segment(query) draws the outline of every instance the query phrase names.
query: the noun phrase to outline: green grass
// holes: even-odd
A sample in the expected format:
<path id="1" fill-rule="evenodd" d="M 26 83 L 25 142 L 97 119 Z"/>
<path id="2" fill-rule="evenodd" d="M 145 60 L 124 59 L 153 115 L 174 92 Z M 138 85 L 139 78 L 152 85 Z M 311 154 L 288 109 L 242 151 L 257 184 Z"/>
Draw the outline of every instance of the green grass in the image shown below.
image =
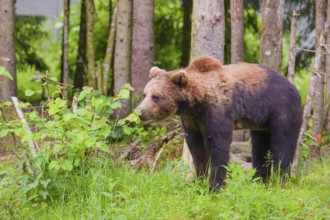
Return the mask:
<path id="1" fill-rule="evenodd" d="M 63 181 L 61 194 L 48 201 L 36 204 L 29 202 L 17 191 L 4 190 L 0 190 L 0 219 L 330 219 L 330 162 L 314 166 L 309 173 L 293 182 L 288 182 L 285 187 L 275 183 L 268 186 L 256 181 L 251 181 L 252 172 L 247 172 L 238 165 L 232 166 L 230 176 L 227 180 L 227 187 L 219 194 L 209 193 L 207 182 L 200 182 L 184 181 L 183 173 L 175 166 L 168 166 L 161 171 L 151 174 L 145 171 L 116 165 L 96 166 L 84 175 L 67 177 Z"/>

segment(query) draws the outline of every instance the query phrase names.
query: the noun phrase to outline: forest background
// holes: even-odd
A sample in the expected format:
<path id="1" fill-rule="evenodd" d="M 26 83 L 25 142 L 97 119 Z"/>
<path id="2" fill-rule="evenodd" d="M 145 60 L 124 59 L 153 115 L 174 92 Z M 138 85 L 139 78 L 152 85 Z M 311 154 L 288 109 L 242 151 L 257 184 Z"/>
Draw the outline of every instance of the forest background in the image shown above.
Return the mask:
<path id="1" fill-rule="evenodd" d="M 0 90 L 1 128 L 0 132 L 1 168 L 0 216 L 4 219 L 32 217 L 38 219 L 51 218 L 62 219 L 107 218 L 130 219 L 134 218 L 201 219 L 223 218 L 228 219 L 274 219 L 307 218 L 326 219 L 330 217 L 329 164 L 328 160 L 330 124 L 330 67 L 330 57 L 328 53 L 330 6 L 326 0 L 270 1 L 258 1 L 146 0 L 115 0 L 103 1 L 97 0 L 63 1 L 64 6 L 63 15 L 55 22 L 43 17 L 15 16 L 15 0 L 0 0 L 0 69 L 1 86 Z M 191 58 L 202 54 L 212 55 L 224 64 L 240 62 L 260 63 L 278 71 L 289 78 L 300 92 L 305 109 L 304 124 L 300 137 L 298 158 L 300 162 L 293 178 L 287 183 L 282 183 L 280 177 L 274 176 L 269 186 L 250 179 L 254 173 L 250 168 L 251 150 L 246 150 L 250 144 L 247 132 L 236 133 L 233 154 L 235 163 L 229 167 L 228 187 L 218 195 L 209 192 L 206 182 L 194 180 L 190 165 L 191 161 L 185 152 L 181 161 L 182 149 L 186 149 L 177 118 L 151 127 L 142 125 L 137 114 L 132 111 L 141 98 L 141 92 L 148 79 L 149 70 L 153 65 L 168 70 L 185 67 Z M 208 27 L 197 22 L 201 18 L 209 19 L 215 30 L 213 38 L 204 37 L 211 34 Z M 24 111 L 24 117 L 17 117 L 15 111 Z M 267 58 L 267 51 L 271 51 L 272 59 Z M 14 97 L 18 97 L 19 103 L 15 106 Z"/>

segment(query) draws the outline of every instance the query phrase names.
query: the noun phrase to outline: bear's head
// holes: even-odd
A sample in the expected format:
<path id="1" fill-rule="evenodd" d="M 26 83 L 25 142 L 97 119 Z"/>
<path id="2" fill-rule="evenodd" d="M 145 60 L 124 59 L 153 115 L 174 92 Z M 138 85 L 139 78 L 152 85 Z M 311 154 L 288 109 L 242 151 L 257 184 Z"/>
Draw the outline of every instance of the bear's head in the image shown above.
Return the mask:
<path id="1" fill-rule="evenodd" d="M 157 67 L 151 67 L 149 76 L 151 79 L 144 88 L 143 94 L 144 98 L 140 105 L 137 107 L 137 111 L 140 112 L 140 116 L 141 120 L 146 121 L 152 120 L 153 121 L 159 121 L 170 117 L 178 113 L 183 107 L 186 113 L 188 107 L 190 112 L 192 108 L 203 101 L 205 88 L 207 83 L 204 82 L 204 78 L 212 78 L 205 75 L 209 72 L 221 70 L 221 65 L 218 61 L 211 57 L 203 56 L 193 60 L 187 68 L 168 72 Z"/>
<path id="2" fill-rule="evenodd" d="M 176 114 L 178 109 L 178 102 L 181 98 L 182 91 L 188 86 L 189 77 L 187 72 L 182 69 L 170 72 L 166 72 L 166 71 L 157 67 L 152 67 L 149 76 L 151 79 L 147 84 L 144 89 L 143 94 L 143 99 L 141 103 L 136 109 L 142 114 L 140 116 L 141 120 L 146 121 L 152 120 L 153 121 L 158 121 L 163 120 Z"/>

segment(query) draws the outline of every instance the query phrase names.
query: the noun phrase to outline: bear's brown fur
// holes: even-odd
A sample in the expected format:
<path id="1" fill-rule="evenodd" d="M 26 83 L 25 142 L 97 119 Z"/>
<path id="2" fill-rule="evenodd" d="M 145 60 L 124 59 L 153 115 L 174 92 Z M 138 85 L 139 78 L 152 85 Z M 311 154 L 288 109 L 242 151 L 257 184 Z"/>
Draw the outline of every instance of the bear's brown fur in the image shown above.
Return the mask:
<path id="1" fill-rule="evenodd" d="M 209 161 L 211 165 L 210 185 L 217 190 L 223 185 L 226 174 L 226 170 L 224 166 L 228 164 L 230 146 L 233 130 L 247 128 L 251 129 L 253 152 L 252 161 L 253 165 L 257 170 L 257 174 L 265 179 L 269 176 L 269 169 L 265 166 L 266 161 L 265 157 L 268 151 L 272 152 L 275 168 L 280 167 L 283 173 L 288 172 L 293 159 L 297 140 L 302 120 L 302 108 L 299 94 L 293 86 L 280 74 L 257 64 L 242 63 L 229 65 L 221 65 L 215 58 L 203 56 L 193 60 L 188 67 L 170 72 L 154 67 L 150 71 L 151 80 L 144 89 L 144 99 L 137 109 L 141 110 L 141 119 L 146 121 L 151 120 L 163 120 L 176 114 L 180 116 L 188 146 L 193 157 L 195 167 L 198 176 L 205 177 L 208 171 Z"/>

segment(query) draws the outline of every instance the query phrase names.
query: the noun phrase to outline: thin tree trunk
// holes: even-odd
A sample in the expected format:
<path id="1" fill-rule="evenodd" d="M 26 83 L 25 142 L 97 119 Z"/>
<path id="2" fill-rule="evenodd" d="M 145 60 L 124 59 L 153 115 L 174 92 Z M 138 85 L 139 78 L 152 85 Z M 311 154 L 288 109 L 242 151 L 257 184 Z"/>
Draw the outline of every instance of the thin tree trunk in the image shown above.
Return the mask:
<path id="1" fill-rule="evenodd" d="M 118 13 L 117 17 L 116 32 L 115 55 L 114 60 L 114 93 L 118 94 L 124 84 L 131 82 L 131 58 L 132 36 L 132 0 L 118 0 L 117 3 Z M 131 110 L 131 100 L 122 100 L 122 108 L 116 113 L 117 117 L 121 118 L 129 114 Z"/>
<path id="2" fill-rule="evenodd" d="M 317 84 L 316 83 L 318 77 L 318 70 L 322 68 L 322 59 L 321 61 L 324 51 L 323 46 L 325 42 L 325 40 L 323 34 L 321 33 L 319 40 L 317 44 L 318 46 L 316 50 L 314 65 L 313 74 L 311 78 L 310 85 L 304 109 L 303 116 L 303 121 L 299 135 L 297 143 L 297 145 L 294 162 L 293 163 L 293 172 L 297 172 L 297 170 L 299 162 L 301 147 L 303 143 L 304 139 L 304 135 L 307 129 L 308 121 L 311 115 L 312 103 L 314 96 L 315 98 L 316 88 Z"/>
<path id="3" fill-rule="evenodd" d="M 326 114 L 325 121 L 326 122 L 325 127 L 328 134 L 330 135 L 330 54 L 327 50 L 326 61 L 326 97 L 325 110 Z M 328 47 L 330 52 L 330 46 L 329 48 L 330 42 L 330 0 L 328 0 L 327 3 L 327 13 L 326 32 L 326 39 L 327 49 Z"/>
<path id="4" fill-rule="evenodd" d="M 84 84 L 84 78 L 86 74 L 86 62 L 87 64 L 86 57 L 86 35 L 87 31 L 86 26 L 86 0 L 81 0 L 80 24 L 79 37 L 78 48 L 78 52 L 76 60 L 76 69 L 75 73 L 74 84 L 75 88 L 82 89 L 82 88 Z"/>
<path id="5" fill-rule="evenodd" d="M 64 10 L 63 29 L 63 49 L 62 47 L 63 58 L 62 63 L 63 61 L 62 77 L 63 75 L 62 81 L 63 79 L 62 92 L 62 98 L 65 100 L 69 99 L 68 98 L 68 94 L 69 74 L 69 66 L 68 62 L 69 38 L 68 40 L 69 34 L 69 24 L 70 4 L 70 0 L 64 0 Z"/>
<path id="6" fill-rule="evenodd" d="M 263 0 L 262 15 L 261 35 L 260 46 L 260 59 L 259 61 L 262 65 L 279 72 L 281 71 L 282 53 L 282 33 L 283 19 L 285 0 Z"/>
<path id="7" fill-rule="evenodd" d="M 244 34 L 243 13 L 243 6 L 244 0 L 231 0 L 230 3 L 231 26 L 231 63 L 235 63 L 242 62 L 243 60 L 244 52 Z M 239 141 L 244 142 L 245 140 L 245 135 L 246 131 L 244 130 L 238 130 L 233 132 L 233 141 Z"/>
<path id="8" fill-rule="evenodd" d="M 15 39 L 14 35 L 15 31 L 15 1 L 11 0 L 0 0 L 0 57 L 5 57 L 6 59 L 0 59 L 0 65 L 5 67 L 5 68 L 12 76 L 13 80 L 10 79 L 4 76 L 0 76 L 0 101 L 7 100 L 5 101 L 10 101 L 12 96 L 17 96 L 16 75 L 16 60 L 15 55 L 16 51 L 15 46 Z"/>
<path id="9" fill-rule="evenodd" d="M 135 89 L 133 92 L 134 99 L 134 103 L 141 102 L 143 89 L 146 84 L 149 80 L 149 69 L 153 66 L 154 58 L 154 0 L 133 0 L 133 20 L 132 53 L 132 63 L 131 68 L 132 76 L 132 85 Z"/>
<path id="10" fill-rule="evenodd" d="M 224 57 L 225 35 L 225 21 L 224 0 L 212 1 L 214 0 L 193 0 L 192 24 L 191 45 L 191 58 L 198 56 L 204 55 L 208 55 L 212 56 L 217 59 L 222 63 L 224 63 Z"/>
<path id="11" fill-rule="evenodd" d="M 110 69 L 112 65 L 114 46 L 115 40 L 116 24 L 117 8 L 115 8 L 113 12 L 109 30 L 108 40 L 107 44 L 107 48 L 105 56 L 103 63 L 103 74 L 102 72 L 103 78 L 103 92 L 106 96 L 108 93 L 109 84 L 112 85 L 112 82 L 109 83 L 109 81 Z"/>
<path id="12" fill-rule="evenodd" d="M 288 73 L 287 77 L 289 81 L 293 84 L 294 84 L 294 75 L 295 69 L 296 51 L 296 32 L 297 22 L 297 18 L 299 15 L 299 13 L 298 15 L 294 9 L 292 16 L 291 22 L 291 26 L 290 41 L 289 52 L 289 56 L 288 69 Z"/>
<path id="13" fill-rule="evenodd" d="M 244 52 L 244 34 L 243 13 L 243 4 L 244 0 L 234 0 L 230 1 L 231 24 L 231 63 L 235 63 L 242 62 L 243 60 Z"/>
<path id="14" fill-rule="evenodd" d="M 22 123 L 23 131 L 32 136 L 32 133 L 30 128 L 25 118 L 24 119 L 24 114 L 22 110 L 19 106 L 19 102 L 17 98 L 17 97 L 12 96 L 14 97 L 11 97 L 12 102 L 15 108 L 17 114 L 19 118 Z M 29 149 L 32 155 L 32 156 L 36 156 L 37 152 L 36 150 L 38 149 L 37 145 L 35 145 L 34 141 L 32 139 L 28 141 L 28 143 Z"/>
<path id="15" fill-rule="evenodd" d="M 100 63 L 97 64 L 96 78 L 97 86 L 97 90 L 102 91 L 103 89 L 103 77 L 102 72 L 103 72 L 102 68 L 102 64 Z"/>
<path id="16" fill-rule="evenodd" d="M 324 83 L 325 61 L 325 57 L 322 53 L 320 60 L 321 64 L 317 70 L 318 76 L 316 82 L 316 86 L 314 103 L 313 120 L 313 135 L 317 142 L 318 146 L 310 146 L 311 156 L 316 158 L 320 156 L 320 150 L 322 139 L 323 120 L 324 106 Z M 325 0 L 316 0 L 316 48 L 319 43 L 319 39 L 321 35 L 324 35 L 326 18 L 325 12 L 326 4 Z"/>
<path id="17" fill-rule="evenodd" d="M 86 0 L 86 20 L 87 26 L 86 24 L 87 30 L 87 56 L 88 70 L 89 78 L 88 82 L 90 87 L 96 88 L 96 80 L 95 65 L 95 61 L 94 42 L 94 33 L 93 35 L 94 27 L 94 0 Z"/>
<path id="18" fill-rule="evenodd" d="M 193 4 L 192 0 L 183 0 L 182 8 L 183 10 L 183 22 L 182 41 L 182 48 L 181 65 L 182 67 L 186 67 L 189 63 L 189 59 L 191 46 L 191 20 L 192 8 Z"/>

